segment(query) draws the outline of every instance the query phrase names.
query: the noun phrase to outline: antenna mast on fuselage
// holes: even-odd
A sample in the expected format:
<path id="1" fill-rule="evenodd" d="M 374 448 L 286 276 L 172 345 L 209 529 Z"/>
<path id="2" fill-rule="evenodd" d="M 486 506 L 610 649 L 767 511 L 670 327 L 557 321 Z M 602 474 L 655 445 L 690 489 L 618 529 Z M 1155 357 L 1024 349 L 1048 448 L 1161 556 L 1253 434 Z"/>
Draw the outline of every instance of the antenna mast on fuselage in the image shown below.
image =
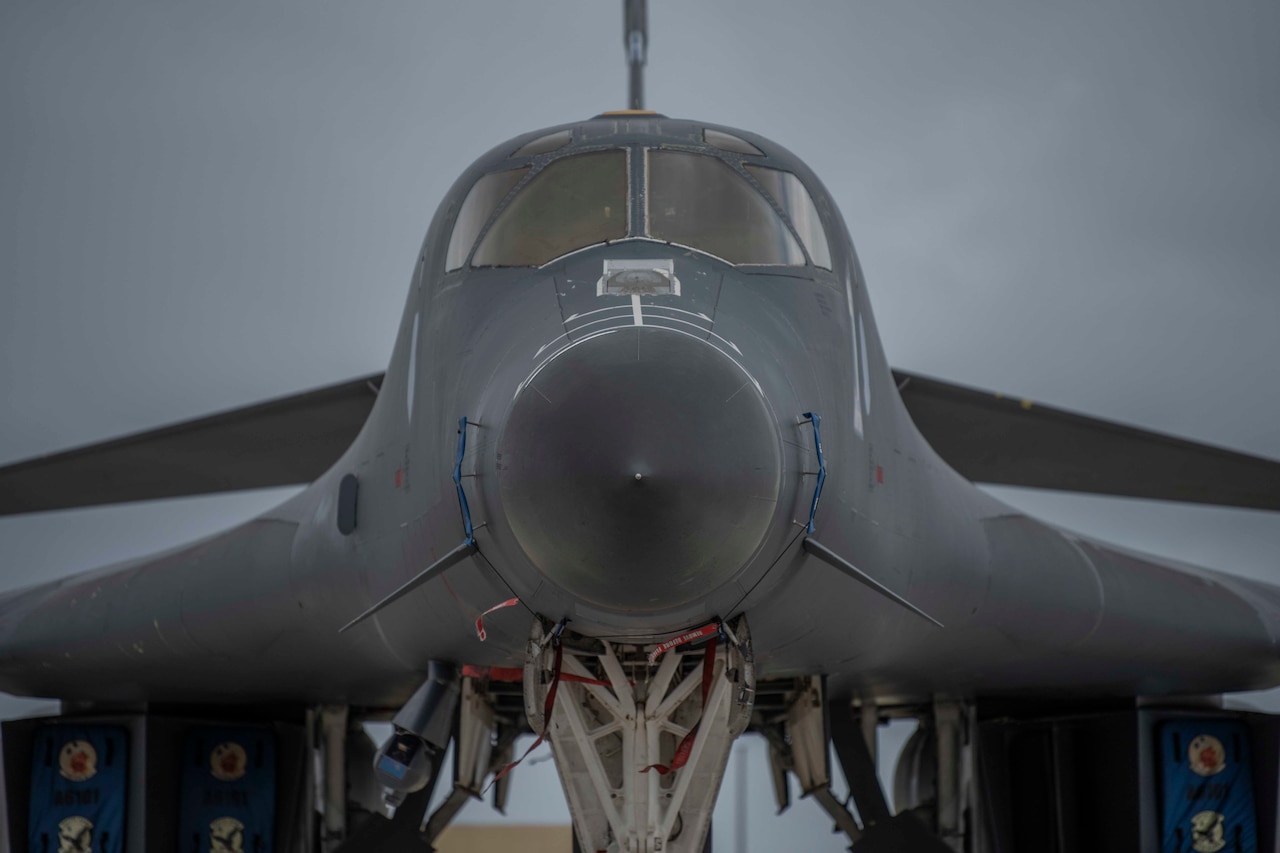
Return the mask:
<path id="1" fill-rule="evenodd" d="M 647 0 L 624 0 L 624 45 L 626 49 L 629 68 L 629 97 L 628 108 L 634 110 L 643 110 L 643 75 L 647 57 Z"/>

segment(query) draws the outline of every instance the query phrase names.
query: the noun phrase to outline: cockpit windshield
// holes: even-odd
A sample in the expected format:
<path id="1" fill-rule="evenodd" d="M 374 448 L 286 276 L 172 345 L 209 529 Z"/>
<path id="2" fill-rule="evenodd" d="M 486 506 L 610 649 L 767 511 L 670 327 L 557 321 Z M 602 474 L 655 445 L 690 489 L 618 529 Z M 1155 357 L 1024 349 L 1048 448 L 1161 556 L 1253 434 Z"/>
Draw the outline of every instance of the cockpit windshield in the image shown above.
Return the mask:
<path id="1" fill-rule="evenodd" d="M 625 237 L 628 233 L 628 196 L 627 151 L 619 149 L 577 155 L 556 160 L 534 176 L 499 215 L 476 250 L 471 266 L 539 266 L 576 249 Z"/>
<path id="2" fill-rule="evenodd" d="M 648 151 L 647 223 L 649 236 L 708 252 L 734 264 L 804 265 L 805 257 L 794 237 L 764 197 L 726 163 L 713 156 L 681 151 L 659 149 Z"/>
<path id="3" fill-rule="evenodd" d="M 808 248 L 811 259 L 815 266 L 830 270 L 832 265 L 828 243 L 817 209 L 810 195 L 799 179 L 792 173 L 746 163 L 745 168 L 766 190 L 786 213 L 797 233 Z"/>
<path id="4" fill-rule="evenodd" d="M 484 225 L 507 194 L 529 171 L 528 167 L 488 174 L 479 179 L 469 192 L 459 211 L 447 250 L 446 261 L 446 271 L 453 271 L 462 267 L 471 248 Z"/>
<path id="5" fill-rule="evenodd" d="M 818 210 L 801 180 L 789 172 L 698 151 L 635 146 L 559 156 L 548 163 L 489 173 L 478 180 L 461 205 L 446 253 L 446 272 L 464 267 L 470 254 L 471 267 L 508 267 L 541 266 L 578 249 L 628 238 L 649 238 L 695 249 L 737 265 L 816 266 L 831 270 L 831 255 Z M 567 144 L 570 137 L 566 131 L 555 135 L 557 144 Z M 633 203 L 637 221 L 632 222 Z"/>

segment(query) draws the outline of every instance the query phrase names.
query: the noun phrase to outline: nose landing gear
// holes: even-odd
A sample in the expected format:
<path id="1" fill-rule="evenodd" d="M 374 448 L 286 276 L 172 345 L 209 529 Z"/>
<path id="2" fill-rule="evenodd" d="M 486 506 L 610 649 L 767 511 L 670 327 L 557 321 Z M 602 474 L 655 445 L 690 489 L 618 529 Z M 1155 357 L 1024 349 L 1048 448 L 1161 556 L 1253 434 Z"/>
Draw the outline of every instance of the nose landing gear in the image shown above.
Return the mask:
<path id="1" fill-rule="evenodd" d="M 754 699 L 754 669 L 747 622 L 742 618 L 717 627 L 698 649 L 604 642 L 577 643 L 535 620 L 527 649 L 524 683 L 526 712 L 533 731 L 543 732 L 550 741 L 573 818 L 579 849 L 615 853 L 701 853 L 733 740 L 748 726 Z"/>

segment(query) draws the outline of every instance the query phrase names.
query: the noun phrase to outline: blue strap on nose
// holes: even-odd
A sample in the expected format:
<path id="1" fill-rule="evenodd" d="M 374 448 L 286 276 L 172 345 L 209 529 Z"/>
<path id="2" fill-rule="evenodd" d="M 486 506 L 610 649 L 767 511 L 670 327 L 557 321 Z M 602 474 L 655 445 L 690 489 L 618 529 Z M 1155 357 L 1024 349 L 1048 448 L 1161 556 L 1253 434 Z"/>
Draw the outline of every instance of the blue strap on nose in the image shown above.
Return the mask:
<path id="1" fill-rule="evenodd" d="M 465 541 L 419 572 L 400 587 L 341 628 L 339 634 L 346 631 L 383 609 L 478 551 L 468 503 L 462 485 L 461 467 L 465 454 L 468 419 L 464 416 L 459 419 L 457 453 L 452 479 L 456 486 L 465 535 Z M 477 628 L 481 640 L 485 640 L 482 623 L 478 618 Z M 516 602 L 512 600 L 500 607 Z"/>
<path id="2" fill-rule="evenodd" d="M 461 471 L 466 445 L 466 433 L 468 422 L 467 416 L 463 416 L 459 420 L 456 460 L 452 478 L 456 487 L 464 528 L 465 536 L 464 545 L 471 548 L 475 543 L 474 531 L 469 506 L 462 484 L 462 475 Z"/>
<path id="3" fill-rule="evenodd" d="M 819 468 L 816 483 L 812 499 L 806 532 L 810 534 L 814 533 L 814 521 L 820 498 L 826 478 L 826 469 L 820 435 L 820 416 L 812 412 L 807 412 L 802 415 L 812 425 Z"/>

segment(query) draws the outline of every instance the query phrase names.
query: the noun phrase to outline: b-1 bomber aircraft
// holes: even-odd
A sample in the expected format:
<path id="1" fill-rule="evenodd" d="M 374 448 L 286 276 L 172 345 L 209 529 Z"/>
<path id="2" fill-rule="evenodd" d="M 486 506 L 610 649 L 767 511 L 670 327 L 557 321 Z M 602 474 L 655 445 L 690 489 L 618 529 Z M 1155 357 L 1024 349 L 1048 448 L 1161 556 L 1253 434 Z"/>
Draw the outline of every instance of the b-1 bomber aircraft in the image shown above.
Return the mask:
<path id="1" fill-rule="evenodd" d="M 308 768 L 312 751 L 341 768 L 349 747 L 348 708 L 394 711 L 394 736 L 345 773 L 371 791 L 340 850 L 427 849 L 467 797 L 505 793 L 522 732 L 550 742 L 581 851 L 703 851 L 731 745 L 748 731 L 766 737 L 780 806 L 792 774 L 859 851 L 1072 849 L 1086 820 L 1113 828 L 1100 849 L 1146 849 L 1157 831 L 1192 850 L 1263 850 L 1275 844 L 1278 725 L 1272 717 L 1229 713 L 1188 698 L 1280 685 L 1280 587 L 1133 552 L 1038 522 L 975 487 L 975 481 L 1280 511 L 1280 463 L 890 369 L 848 229 L 818 177 L 788 150 L 752 132 L 642 110 L 643 10 L 632 3 L 628 29 L 634 107 L 528 133 L 492 148 L 459 177 L 427 229 L 386 373 L 1 468 L 0 512 L 8 514 L 307 482 L 303 492 L 240 527 L 170 551 L 0 597 L 0 690 L 66 701 L 62 718 L 5 724 L 11 844 L 57 841 L 59 849 L 152 850 L 189 837 L 197 850 L 312 849 L 306 814 L 315 794 L 341 812 L 349 793 Z M 898 814 L 890 814 L 865 734 L 888 712 L 922 719 L 898 769 Z M 454 792 L 435 813 L 424 813 L 452 743 Z M 831 792 L 830 744 L 850 785 L 848 802 Z M 154 805 L 176 791 L 180 810 Z"/>

